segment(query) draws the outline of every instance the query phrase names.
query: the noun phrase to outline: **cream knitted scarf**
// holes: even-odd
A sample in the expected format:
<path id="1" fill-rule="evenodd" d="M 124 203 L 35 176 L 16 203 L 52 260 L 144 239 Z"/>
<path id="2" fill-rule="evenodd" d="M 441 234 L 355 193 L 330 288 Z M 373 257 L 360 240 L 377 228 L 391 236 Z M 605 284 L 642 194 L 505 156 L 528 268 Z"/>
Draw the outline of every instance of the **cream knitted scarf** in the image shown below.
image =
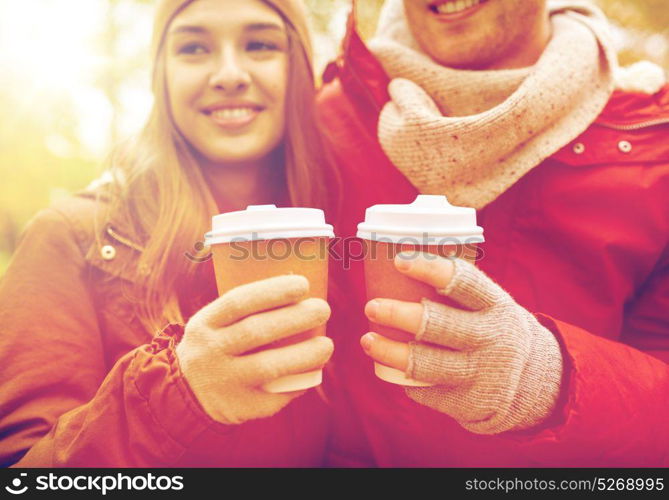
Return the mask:
<path id="1" fill-rule="evenodd" d="M 553 31 L 552 38 L 534 67 L 509 70 L 466 71 L 441 66 L 421 51 L 411 34 L 405 18 L 402 0 L 387 0 L 382 12 L 376 35 L 368 45 L 392 80 L 389 86 L 391 98 L 380 114 L 378 132 L 380 143 L 387 156 L 421 193 L 446 195 L 456 204 L 481 208 L 493 201 L 529 171 L 581 134 L 595 119 L 605 106 L 614 88 L 614 73 L 617 67 L 617 57 L 608 36 L 606 20 L 590 3 L 564 2 L 549 4 Z"/>

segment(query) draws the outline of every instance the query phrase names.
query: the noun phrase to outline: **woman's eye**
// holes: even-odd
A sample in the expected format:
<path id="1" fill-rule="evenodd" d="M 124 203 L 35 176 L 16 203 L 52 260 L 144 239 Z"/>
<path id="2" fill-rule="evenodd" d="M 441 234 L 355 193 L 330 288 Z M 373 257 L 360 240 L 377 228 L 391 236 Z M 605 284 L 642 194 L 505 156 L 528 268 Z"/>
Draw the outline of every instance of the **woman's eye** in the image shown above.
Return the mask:
<path id="1" fill-rule="evenodd" d="M 273 42 L 257 41 L 252 41 L 247 43 L 247 47 L 246 47 L 248 51 L 274 51 L 279 50 L 279 46 Z"/>
<path id="2" fill-rule="evenodd" d="M 206 48 L 202 45 L 198 43 L 192 43 L 183 46 L 178 49 L 178 54 L 192 55 L 196 55 L 206 53 Z"/>

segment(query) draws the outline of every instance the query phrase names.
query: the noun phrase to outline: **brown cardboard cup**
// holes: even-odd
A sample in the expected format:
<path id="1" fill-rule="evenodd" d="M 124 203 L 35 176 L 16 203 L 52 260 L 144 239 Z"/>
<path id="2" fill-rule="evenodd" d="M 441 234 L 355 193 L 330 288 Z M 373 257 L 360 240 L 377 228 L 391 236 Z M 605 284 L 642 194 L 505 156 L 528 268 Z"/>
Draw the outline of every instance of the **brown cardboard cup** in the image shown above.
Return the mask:
<path id="1" fill-rule="evenodd" d="M 396 270 L 394 263 L 395 256 L 402 252 L 414 253 L 423 252 L 446 258 L 464 258 L 472 262 L 476 261 L 477 252 L 476 245 L 483 241 L 482 228 L 476 225 L 475 209 L 451 206 L 444 196 L 420 195 L 413 203 L 406 205 L 377 205 L 367 210 L 365 222 L 358 226 L 358 236 L 365 242 L 365 275 L 367 299 L 386 298 L 420 303 L 423 298 L 456 306 L 428 284 L 412 279 Z M 408 378 L 402 371 L 375 362 L 375 374 L 384 381 L 406 386 L 427 387 L 433 384 Z M 393 340 L 407 343 L 415 339 L 414 334 L 370 321 L 370 330 Z"/>
<path id="2" fill-rule="evenodd" d="M 309 282 L 309 296 L 327 299 L 328 277 L 328 242 L 333 235 L 331 226 L 326 224 L 322 210 L 303 208 L 277 208 L 272 205 L 262 206 L 251 206 L 245 211 L 222 214 L 214 217 L 212 231 L 205 236 L 206 243 L 211 247 L 218 291 L 220 295 L 238 286 L 260 280 L 281 275 L 296 274 L 305 276 Z M 263 385 L 265 391 L 273 393 L 293 392 L 319 386 L 322 381 L 322 369 L 285 376 Z M 318 335 L 325 335 L 325 325 L 275 342 L 260 349 L 275 348 L 296 343 Z"/>

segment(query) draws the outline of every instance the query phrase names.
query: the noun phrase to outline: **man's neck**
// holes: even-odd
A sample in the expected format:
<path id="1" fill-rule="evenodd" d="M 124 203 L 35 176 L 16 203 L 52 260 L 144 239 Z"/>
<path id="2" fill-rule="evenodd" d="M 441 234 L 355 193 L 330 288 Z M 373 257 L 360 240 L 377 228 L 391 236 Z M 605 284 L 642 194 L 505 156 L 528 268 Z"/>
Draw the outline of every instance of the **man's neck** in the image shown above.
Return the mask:
<path id="1" fill-rule="evenodd" d="M 281 165 L 274 161 L 276 155 L 267 155 L 269 156 L 258 161 L 222 165 L 209 162 L 202 162 L 202 172 L 209 185 L 212 194 L 219 208 L 223 212 L 246 209 L 248 205 L 274 204 L 284 189 Z"/>

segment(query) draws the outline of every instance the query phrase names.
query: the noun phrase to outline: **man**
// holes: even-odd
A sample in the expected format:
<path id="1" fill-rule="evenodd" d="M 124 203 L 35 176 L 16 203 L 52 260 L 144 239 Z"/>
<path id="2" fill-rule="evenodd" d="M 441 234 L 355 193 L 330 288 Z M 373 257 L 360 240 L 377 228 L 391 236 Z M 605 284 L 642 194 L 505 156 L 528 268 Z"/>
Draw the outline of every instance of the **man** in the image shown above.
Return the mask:
<path id="1" fill-rule="evenodd" d="M 353 238 L 368 206 L 380 203 L 411 203 L 418 193 L 446 195 L 452 203 L 476 208 L 485 233 L 484 256 L 475 268 L 459 260 L 415 260 L 407 270 L 397 259 L 397 271 L 430 284 L 468 309 L 465 315 L 441 303 L 414 304 L 381 299 L 367 302 L 361 261 L 335 279 L 347 292 L 347 302 L 336 308 L 329 328 L 337 346 L 329 389 L 337 418 L 330 463 L 341 466 L 664 466 L 669 464 L 669 225 L 669 90 L 659 69 L 645 64 L 626 78 L 641 89 L 621 90 L 616 58 L 602 15 L 588 2 L 549 4 L 544 0 L 386 0 L 375 36 L 366 47 L 357 33 L 352 15 L 340 59 L 327 68 L 318 107 L 339 165 L 345 190 L 338 235 Z M 375 378 L 371 360 L 405 371 L 407 376 L 437 384 L 427 388 L 403 388 Z M 415 334 L 416 342 L 403 345 L 367 331 L 367 319 Z"/>

